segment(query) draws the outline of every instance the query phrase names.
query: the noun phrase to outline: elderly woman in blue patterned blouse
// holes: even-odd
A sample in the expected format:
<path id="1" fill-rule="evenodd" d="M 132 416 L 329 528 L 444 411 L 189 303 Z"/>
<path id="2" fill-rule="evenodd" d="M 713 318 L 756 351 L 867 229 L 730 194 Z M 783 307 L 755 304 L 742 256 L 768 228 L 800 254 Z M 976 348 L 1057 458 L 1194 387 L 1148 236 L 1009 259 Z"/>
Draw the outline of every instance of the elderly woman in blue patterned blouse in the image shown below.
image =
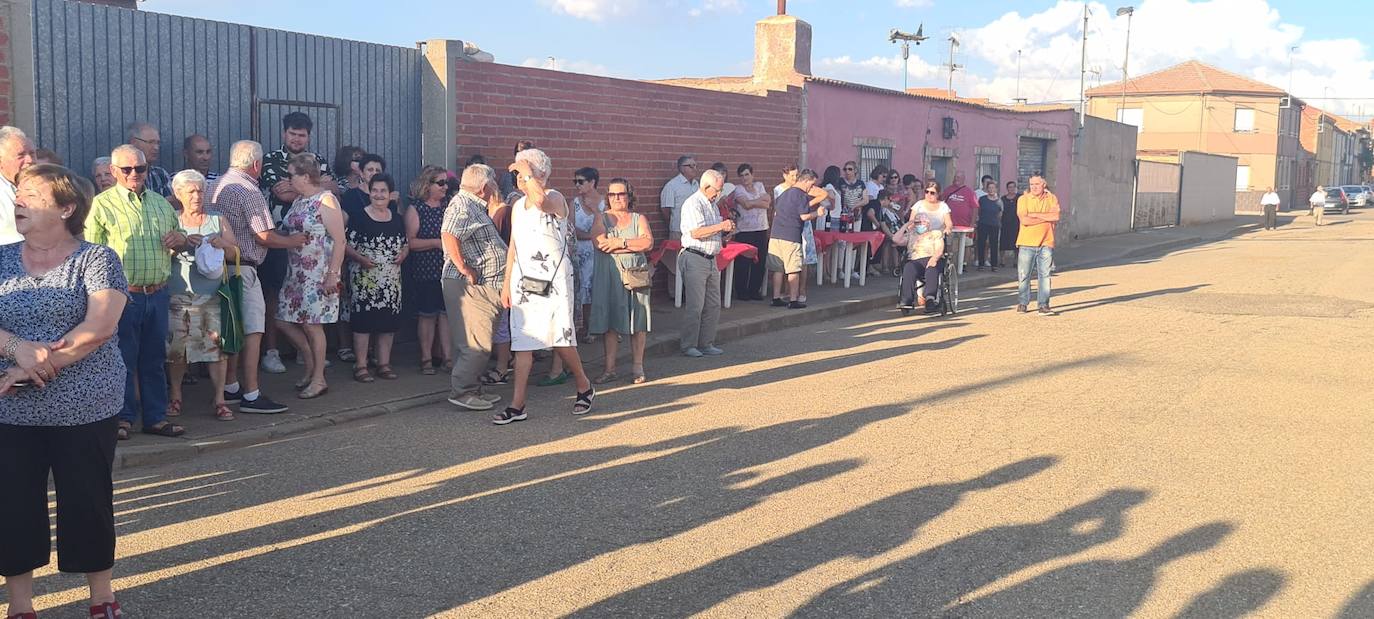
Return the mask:
<path id="1" fill-rule="evenodd" d="M 58 567 L 62 572 L 85 573 L 90 588 L 91 616 L 112 619 L 121 615 L 110 584 L 115 548 L 112 478 L 118 415 L 122 406 L 125 367 L 113 336 L 128 298 L 128 288 L 118 256 L 110 248 L 85 242 L 80 238 L 93 193 L 88 182 L 61 166 L 44 164 L 28 168 L 19 174 L 15 213 L 17 229 L 25 241 L 0 247 L 0 494 L 7 499 L 0 517 L 0 575 L 6 578 L 10 616 L 32 614 L 33 571 L 49 563 L 50 543 L 47 487 L 51 472 L 58 506 L 56 519 Z"/>

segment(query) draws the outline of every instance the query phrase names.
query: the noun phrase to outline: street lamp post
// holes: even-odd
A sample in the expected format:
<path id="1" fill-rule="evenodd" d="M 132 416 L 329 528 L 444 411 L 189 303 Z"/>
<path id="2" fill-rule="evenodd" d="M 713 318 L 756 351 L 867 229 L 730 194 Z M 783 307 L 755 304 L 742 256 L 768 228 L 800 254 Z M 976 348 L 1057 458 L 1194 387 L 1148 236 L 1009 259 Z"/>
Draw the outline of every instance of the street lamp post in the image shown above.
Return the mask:
<path id="1" fill-rule="evenodd" d="M 1019 93 L 1019 89 L 1021 80 L 1022 58 L 1022 50 L 1018 49 L 1017 52 L 1017 72 L 1014 101 L 1020 100 Z"/>
<path id="2" fill-rule="evenodd" d="M 1124 112 L 1126 101 L 1126 92 L 1129 73 L 1128 72 L 1130 40 L 1132 20 L 1135 8 L 1131 6 L 1126 6 L 1118 9 L 1116 13 L 1118 17 L 1124 15 L 1127 17 L 1127 29 L 1125 45 L 1125 56 L 1123 59 L 1123 71 L 1121 101 L 1120 108 L 1123 112 L 1118 112 L 1123 116 L 1119 120 L 1124 119 Z"/>

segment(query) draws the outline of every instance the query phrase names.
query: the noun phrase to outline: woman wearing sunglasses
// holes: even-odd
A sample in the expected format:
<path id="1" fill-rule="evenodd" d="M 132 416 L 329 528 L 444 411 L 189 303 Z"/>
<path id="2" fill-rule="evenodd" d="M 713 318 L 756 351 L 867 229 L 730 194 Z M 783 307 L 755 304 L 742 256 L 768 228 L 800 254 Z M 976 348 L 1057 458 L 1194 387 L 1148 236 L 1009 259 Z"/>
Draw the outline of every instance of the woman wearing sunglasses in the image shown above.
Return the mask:
<path id="1" fill-rule="evenodd" d="M 918 220 L 926 223 L 929 231 L 939 233 L 942 237 L 952 229 L 951 209 L 940 197 L 941 186 L 935 181 L 930 181 L 923 191 L 923 198 L 913 206 L 906 228 L 913 229 Z M 909 302 L 914 293 L 915 277 L 910 277 L 903 282 L 904 286 L 909 284 L 913 287 L 905 298 Z M 925 296 L 914 298 L 917 306 L 925 307 Z M 909 262 L 914 259 L 910 251 L 907 258 Z M 926 293 L 933 294 L 933 290 Z"/>
<path id="2" fill-rule="evenodd" d="M 439 166 L 427 165 L 411 184 L 411 208 L 407 209 L 404 217 L 409 255 L 405 263 L 410 275 L 405 287 L 412 292 L 407 295 L 418 316 L 417 335 L 419 344 L 421 372 L 426 375 L 435 375 L 435 353 L 441 353 L 445 371 L 452 369 L 452 352 L 441 283 L 443 259 L 440 235 L 446 204 L 449 183 L 447 170 Z M 436 345 L 436 330 L 439 341 Z"/>

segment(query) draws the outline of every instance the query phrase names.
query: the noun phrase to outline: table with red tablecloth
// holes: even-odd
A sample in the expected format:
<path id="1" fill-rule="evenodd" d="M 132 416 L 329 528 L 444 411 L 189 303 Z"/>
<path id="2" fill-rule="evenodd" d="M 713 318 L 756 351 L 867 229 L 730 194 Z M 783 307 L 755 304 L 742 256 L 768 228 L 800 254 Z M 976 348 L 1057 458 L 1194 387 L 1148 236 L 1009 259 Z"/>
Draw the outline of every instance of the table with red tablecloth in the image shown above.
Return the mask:
<path id="1" fill-rule="evenodd" d="M 746 243 L 728 242 L 715 257 L 718 270 L 723 271 L 725 289 L 721 297 L 722 307 L 729 308 L 733 294 L 733 276 L 735 259 L 742 257 L 752 259 L 757 262 L 761 259 L 755 246 Z M 682 246 L 680 240 L 669 240 L 664 242 L 657 248 L 650 252 L 648 257 L 651 263 L 659 264 L 668 252 L 672 252 L 675 257 L 681 252 Z M 682 307 L 683 291 L 683 283 L 675 268 L 674 275 L 674 294 L 676 307 Z"/>
<path id="2" fill-rule="evenodd" d="M 817 285 L 823 284 L 823 273 L 828 269 L 832 283 L 837 281 L 836 273 L 842 266 L 844 275 L 844 287 L 850 287 L 850 279 L 847 275 L 853 271 L 856 253 L 859 261 L 859 285 L 863 287 L 866 283 L 868 261 L 871 255 L 875 257 L 887 235 L 880 231 L 841 232 L 835 231 L 815 231 L 817 254 L 826 256 L 817 272 Z M 831 252 L 827 253 L 830 248 L 835 248 L 839 253 Z M 866 247 L 868 251 L 856 251 L 861 247 Z"/>

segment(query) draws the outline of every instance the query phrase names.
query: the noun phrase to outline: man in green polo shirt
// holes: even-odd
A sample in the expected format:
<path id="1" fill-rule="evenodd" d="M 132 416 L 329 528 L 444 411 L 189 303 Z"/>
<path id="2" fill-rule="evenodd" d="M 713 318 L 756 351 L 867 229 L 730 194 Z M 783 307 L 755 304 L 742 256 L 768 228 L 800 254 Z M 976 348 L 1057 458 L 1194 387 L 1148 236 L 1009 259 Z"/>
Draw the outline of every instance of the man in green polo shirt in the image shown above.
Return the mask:
<path id="1" fill-rule="evenodd" d="M 163 196 L 146 188 L 149 166 L 144 153 L 131 145 L 122 145 L 113 150 L 111 169 L 117 184 L 96 196 L 86 222 L 85 234 L 87 241 L 108 246 L 120 257 L 129 285 L 130 300 L 121 317 L 118 330 L 120 350 L 127 369 L 123 409 L 120 414 L 119 438 L 127 439 L 135 421 L 141 415 L 143 432 L 165 436 L 180 436 L 185 429 L 166 420 L 168 401 L 165 368 L 169 313 L 169 295 L 165 287 L 171 269 L 171 251 L 188 247 L 188 238 L 180 231 L 175 211 Z"/>

